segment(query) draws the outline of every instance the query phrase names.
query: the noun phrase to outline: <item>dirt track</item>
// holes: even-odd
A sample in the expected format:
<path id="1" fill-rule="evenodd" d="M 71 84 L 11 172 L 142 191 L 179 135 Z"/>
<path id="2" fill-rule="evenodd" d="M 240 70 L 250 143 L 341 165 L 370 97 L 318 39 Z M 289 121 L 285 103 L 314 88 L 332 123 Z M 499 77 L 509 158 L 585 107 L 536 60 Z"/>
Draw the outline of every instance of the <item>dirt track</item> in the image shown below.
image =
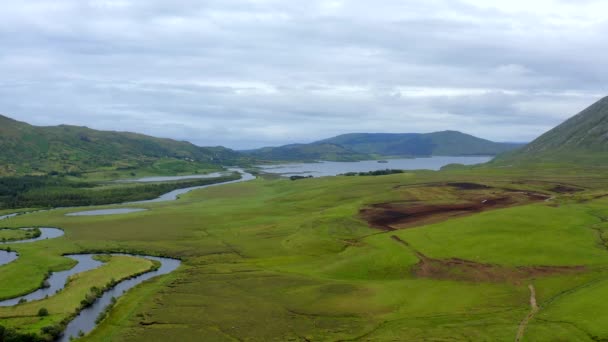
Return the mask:
<path id="1" fill-rule="evenodd" d="M 524 319 L 520 322 L 515 340 L 517 342 L 521 341 L 524 335 L 526 329 L 529 322 L 539 310 L 536 299 L 536 294 L 534 286 L 531 283 L 528 287 L 530 291 L 530 307 L 531 307 L 530 311 Z"/>

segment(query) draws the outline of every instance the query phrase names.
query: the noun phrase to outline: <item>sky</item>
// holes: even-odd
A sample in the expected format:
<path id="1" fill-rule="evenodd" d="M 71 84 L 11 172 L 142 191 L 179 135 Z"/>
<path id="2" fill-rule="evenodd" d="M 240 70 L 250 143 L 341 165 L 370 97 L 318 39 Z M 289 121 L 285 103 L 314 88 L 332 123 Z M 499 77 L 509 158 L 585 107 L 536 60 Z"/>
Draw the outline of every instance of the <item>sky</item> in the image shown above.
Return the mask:
<path id="1" fill-rule="evenodd" d="M 3 2 L 0 17 L 0 114 L 36 125 L 70 124 L 98 129 L 131 131 L 189 141 L 202 146 L 222 145 L 239 149 L 312 141 L 344 133 L 361 132 L 385 132 L 400 133 L 457 130 L 495 141 L 525 142 L 531 140 L 608 94 L 608 1 L 520 0 L 499 1 L 483 0 L 301 0 L 32 0 Z"/>

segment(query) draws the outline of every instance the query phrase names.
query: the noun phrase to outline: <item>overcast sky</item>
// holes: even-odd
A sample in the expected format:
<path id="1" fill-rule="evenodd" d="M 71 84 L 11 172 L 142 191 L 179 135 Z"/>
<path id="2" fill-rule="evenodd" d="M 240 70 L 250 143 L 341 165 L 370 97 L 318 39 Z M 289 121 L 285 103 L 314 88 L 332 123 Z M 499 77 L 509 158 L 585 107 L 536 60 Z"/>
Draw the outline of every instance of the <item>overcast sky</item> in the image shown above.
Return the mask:
<path id="1" fill-rule="evenodd" d="M 191 141 L 200 145 L 220 145 L 241 148 L 309 141 L 349 132 L 427 132 L 451 129 L 498 141 L 529 141 L 608 93 L 608 1 L 532 0 L 491 1 L 487 0 L 374 0 L 333 1 L 329 0 L 32 0 L 3 2 L 0 17 L 0 113 L 37 125 L 74 124 L 98 129 L 127 130 Z"/>

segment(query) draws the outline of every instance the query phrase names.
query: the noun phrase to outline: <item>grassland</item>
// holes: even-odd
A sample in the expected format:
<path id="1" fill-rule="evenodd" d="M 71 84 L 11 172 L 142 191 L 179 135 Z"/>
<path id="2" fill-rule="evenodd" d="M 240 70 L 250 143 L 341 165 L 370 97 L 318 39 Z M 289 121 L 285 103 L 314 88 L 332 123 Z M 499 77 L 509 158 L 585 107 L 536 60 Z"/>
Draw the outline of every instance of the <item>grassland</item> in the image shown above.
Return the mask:
<path id="1" fill-rule="evenodd" d="M 34 238 L 40 235 L 40 231 L 37 229 L 28 230 L 14 229 L 0 229 L 0 242 L 14 241 L 17 240 L 29 239 Z"/>
<path id="2" fill-rule="evenodd" d="M 128 256 L 114 256 L 104 259 L 105 264 L 99 268 L 78 274 L 71 277 L 63 290 L 54 295 L 42 300 L 28 302 L 11 307 L 0 307 L 0 325 L 16 327 L 18 332 L 22 333 L 39 332 L 44 328 L 60 325 L 65 319 L 71 317 L 82 305 L 83 300 L 92 300 L 97 294 L 97 289 L 103 289 L 113 281 L 119 281 L 135 274 L 142 273 L 154 267 L 153 262 L 146 259 Z M 47 313 L 43 315 L 39 313 L 41 309 L 46 309 Z"/>
<path id="3" fill-rule="evenodd" d="M 14 296 L 38 287 L 47 270 L 68 269 L 70 261 L 60 255 L 95 250 L 135 252 L 180 257 L 184 264 L 174 273 L 143 283 L 119 299 L 109 317 L 85 340 L 92 341 L 290 341 L 359 341 L 432 340 L 513 341 L 523 318 L 530 312 L 530 285 L 534 285 L 539 309 L 525 328 L 524 341 L 599 340 L 608 338 L 607 305 L 601 300 L 608 292 L 608 253 L 605 242 L 608 237 L 608 181 L 601 170 L 542 171 L 482 168 L 439 172 L 416 172 L 374 177 L 338 177 L 292 181 L 263 179 L 191 192 L 176 202 L 145 204 L 149 211 L 125 215 L 98 217 L 66 217 L 67 209 L 19 216 L 3 223 L 12 227 L 51 226 L 64 228 L 66 236 L 33 244 L 11 246 L 22 255 L 16 262 L 0 267 L 0 297 Z M 386 229 L 372 228 L 360 211 L 382 203 L 401 207 L 422 206 L 470 205 L 489 199 L 502 204 L 488 209 L 461 209 L 416 223 L 400 221 L 388 222 Z M 42 326 L 36 319 L 12 320 L 13 314 L 0 310 L 0 324 L 34 331 Z M 455 182 L 487 185 L 472 190 L 448 184 Z"/>

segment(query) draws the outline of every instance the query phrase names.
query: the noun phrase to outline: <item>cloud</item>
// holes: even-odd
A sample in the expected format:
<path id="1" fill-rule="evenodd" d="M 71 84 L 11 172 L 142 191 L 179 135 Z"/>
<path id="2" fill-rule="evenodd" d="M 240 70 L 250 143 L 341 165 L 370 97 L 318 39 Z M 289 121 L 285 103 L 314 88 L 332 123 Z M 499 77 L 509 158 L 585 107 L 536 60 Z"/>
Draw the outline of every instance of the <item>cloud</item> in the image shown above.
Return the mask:
<path id="1" fill-rule="evenodd" d="M 362 0 L 288 2 L 276 0 L 178 0 L 37 0 L 5 4 L 0 15 L 0 74 L 0 112 L 31 123 L 43 125 L 66 123 L 113 130 L 130 130 L 208 145 L 224 145 L 241 148 L 309 141 L 347 132 L 425 132 L 446 129 L 460 130 L 493 140 L 528 141 L 606 94 L 607 56 L 608 24 L 601 14 L 608 10 L 606 2 L 588 0 L 575 5 L 562 0 L 521 1 L 442 0 L 418 1 L 378 0 L 373 5 Z"/>

